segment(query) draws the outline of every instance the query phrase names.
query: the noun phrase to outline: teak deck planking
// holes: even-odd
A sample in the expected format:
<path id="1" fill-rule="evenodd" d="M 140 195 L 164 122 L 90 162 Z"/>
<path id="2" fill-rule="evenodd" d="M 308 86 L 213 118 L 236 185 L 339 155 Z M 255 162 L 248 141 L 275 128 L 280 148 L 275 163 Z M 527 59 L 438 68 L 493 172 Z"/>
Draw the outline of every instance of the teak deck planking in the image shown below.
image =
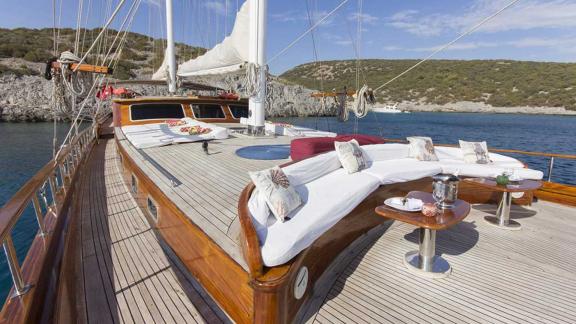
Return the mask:
<path id="1" fill-rule="evenodd" d="M 114 140 L 104 141 L 97 146 L 83 180 L 81 195 L 80 231 L 82 244 L 81 263 L 81 271 L 78 275 L 78 311 L 81 321 L 99 323 L 165 323 L 216 322 L 229 321 L 224 314 L 184 269 L 169 249 L 160 242 L 122 180 Z"/>
<path id="2" fill-rule="evenodd" d="M 546 202 L 538 202 L 531 208 L 512 206 L 512 218 L 517 218 L 523 225 L 522 231 L 514 232 L 501 230 L 485 223 L 482 218 L 495 213 L 495 206 L 477 205 L 467 219 L 450 229 L 437 233 L 437 251 L 452 264 L 453 272 L 447 279 L 435 280 L 418 277 L 407 271 L 402 261 L 405 253 L 417 249 L 418 233 L 415 226 L 396 222 L 381 238 L 370 244 L 349 263 L 342 264 L 335 283 L 323 282 L 332 288 L 322 296 L 322 306 L 310 312 L 308 322 L 327 323 L 374 322 L 391 323 L 574 323 L 576 319 L 576 259 L 570 258 L 576 239 L 571 233 L 576 229 L 576 219 L 571 208 Z"/>

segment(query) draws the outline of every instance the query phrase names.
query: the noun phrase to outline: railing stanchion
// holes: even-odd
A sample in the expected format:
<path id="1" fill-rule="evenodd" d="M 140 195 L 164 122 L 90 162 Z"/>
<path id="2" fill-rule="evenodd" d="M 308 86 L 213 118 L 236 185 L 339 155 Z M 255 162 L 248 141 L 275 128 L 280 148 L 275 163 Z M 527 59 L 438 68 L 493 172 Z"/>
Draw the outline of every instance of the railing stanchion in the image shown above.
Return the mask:
<path id="1" fill-rule="evenodd" d="M 7 263 L 13 280 L 15 293 L 10 297 L 15 297 L 20 296 L 26 293 L 30 289 L 30 285 L 26 285 L 23 278 L 12 239 L 10 233 L 4 238 L 3 245 L 4 251 L 6 255 L 7 259 Z"/>
<path id="2" fill-rule="evenodd" d="M 551 182 L 552 175 L 552 171 L 554 166 L 554 157 L 551 157 L 549 163 L 548 169 L 548 173 L 547 178 L 548 178 L 548 182 Z"/>
<path id="3" fill-rule="evenodd" d="M 65 181 L 66 173 L 65 173 L 63 164 L 59 164 L 58 169 L 59 167 L 60 177 L 60 186 L 62 190 L 63 193 L 66 194 L 66 188 Z"/>
<path id="4" fill-rule="evenodd" d="M 39 189 L 40 196 L 41 196 L 45 206 L 48 211 L 50 206 L 47 198 L 46 187 L 46 182 L 44 182 L 42 186 Z"/>
<path id="5" fill-rule="evenodd" d="M 54 175 L 50 175 L 48 178 L 48 183 L 50 183 L 50 191 L 52 191 L 52 203 L 54 207 L 54 212 L 56 216 L 58 213 L 58 190 L 57 190 L 54 178 Z"/>
<path id="6" fill-rule="evenodd" d="M 35 193 L 32 199 L 33 199 L 33 204 L 38 224 L 40 233 L 40 236 L 45 236 L 46 232 L 45 230 L 44 219 L 42 211 L 38 197 Z"/>

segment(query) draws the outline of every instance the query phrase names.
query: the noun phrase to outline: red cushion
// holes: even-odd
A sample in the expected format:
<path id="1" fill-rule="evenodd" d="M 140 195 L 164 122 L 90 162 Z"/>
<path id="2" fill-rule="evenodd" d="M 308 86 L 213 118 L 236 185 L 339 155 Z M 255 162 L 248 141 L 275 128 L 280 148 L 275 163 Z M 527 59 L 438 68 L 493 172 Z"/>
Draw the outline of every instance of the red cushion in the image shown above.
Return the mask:
<path id="1" fill-rule="evenodd" d="M 356 139 L 360 145 L 379 144 L 383 144 L 386 142 L 381 137 L 359 134 L 347 134 L 345 135 L 339 135 L 335 137 L 316 137 L 295 139 L 291 141 L 290 153 L 292 160 L 296 161 L 304 159 L 317 154 L 334 150 L 334 142 L 344 142 Z"/>

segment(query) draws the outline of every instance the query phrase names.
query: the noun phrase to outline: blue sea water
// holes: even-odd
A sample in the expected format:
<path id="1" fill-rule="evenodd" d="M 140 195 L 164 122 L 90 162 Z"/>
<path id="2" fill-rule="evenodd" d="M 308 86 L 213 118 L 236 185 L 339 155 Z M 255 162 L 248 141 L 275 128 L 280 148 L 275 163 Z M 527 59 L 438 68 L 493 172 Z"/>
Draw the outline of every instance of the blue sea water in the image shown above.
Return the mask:
<path id="1" fill-rule="evenodd" d="M 576 155 L 576 116 L 555 116 L 504 114 L 440 113 L 421 113 L 386 114 L 382 113 L 371 113 L 363 119 L 357 119 L 351 114 L 349 121 L 344 123 L 338 122 L 334 117 L 290 118 L 279 118 L 275 120 L 302 126 L 344 134 L 362 133 L 396 139 L 404 139 L 409 136 L 430 136 L 435 143 L 450 144 L 458 144 L 459 139 L 470 141 L 486 141 L 491 148 L 513 149 L 527 151 Z M 555 159 L 552 177 L 554 182 L 576 185 L 576 160 Z M 547 173 L 549 158 L 509 154 L 521 160 L 532 168 L 540 170 Z"/>
<path id="2" fill-rule="evenodd" d="M 429 136 L 437 143 L 456 144 L 459 139 L 471 141 L 486 140 L 490 147 L 567 154 L 576 154 L 576 117 L 496 114 L 430 113 L 393 114 L 371 113 L 365 119 L 357 120 L 353 117 L 346 123 L 340 123 L 334 118 L 284 118 L 275 120 L 344 134 L 359 133 L 378 135 L 389 138 L 403 138 L 414 135 Z M 18 124 L 0 123 L 0 207 L 13 196 L 21 186 L 41 168 L 52 157 L 52 123 L 22 123 Z M 32 210 L 29 207 L 13 231 L 13 238 L 21 262 L 37 230 L 37 224 Z M 552 181 L 576 185 L 576 160 L 556 160 Z M 0 256 L 0 300 L 4 300 L 12 284 L 4 256 Z M 547 172 L 548 159 L 535 157 L 516 156 L 533 168 Z M 59 124 L 58 133 L 61 140 L 69 126 Z"/>

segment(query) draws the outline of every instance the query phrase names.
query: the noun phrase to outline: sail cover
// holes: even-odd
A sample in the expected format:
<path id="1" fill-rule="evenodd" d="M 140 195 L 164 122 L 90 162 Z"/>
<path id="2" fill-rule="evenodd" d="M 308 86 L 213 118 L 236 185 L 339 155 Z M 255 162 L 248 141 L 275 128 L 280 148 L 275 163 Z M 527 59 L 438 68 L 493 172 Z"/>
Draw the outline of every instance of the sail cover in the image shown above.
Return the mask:
<path id="1" fill-rule="evenodd" d="M 249 29 L 249 6 L 250 0 L 246 0 L 236 15 L 235 24 L 230 35 L 217 45 L 203 55 L 188 61 L 180 65 L 178 69 L 178 75 L 183 77 L 188 76 L 228 73 L 238 71 L 248 60 L 249 51 L 248 47 Z"/>
<path id="2" fill-rule="evenodd" d="M 166 80 L 168 73 L 168 69 L 167 56 L 165 52 L 164 54 L 164 58 L 161 65 L 157 71 L 152 75 L 152 80 Z"/>

